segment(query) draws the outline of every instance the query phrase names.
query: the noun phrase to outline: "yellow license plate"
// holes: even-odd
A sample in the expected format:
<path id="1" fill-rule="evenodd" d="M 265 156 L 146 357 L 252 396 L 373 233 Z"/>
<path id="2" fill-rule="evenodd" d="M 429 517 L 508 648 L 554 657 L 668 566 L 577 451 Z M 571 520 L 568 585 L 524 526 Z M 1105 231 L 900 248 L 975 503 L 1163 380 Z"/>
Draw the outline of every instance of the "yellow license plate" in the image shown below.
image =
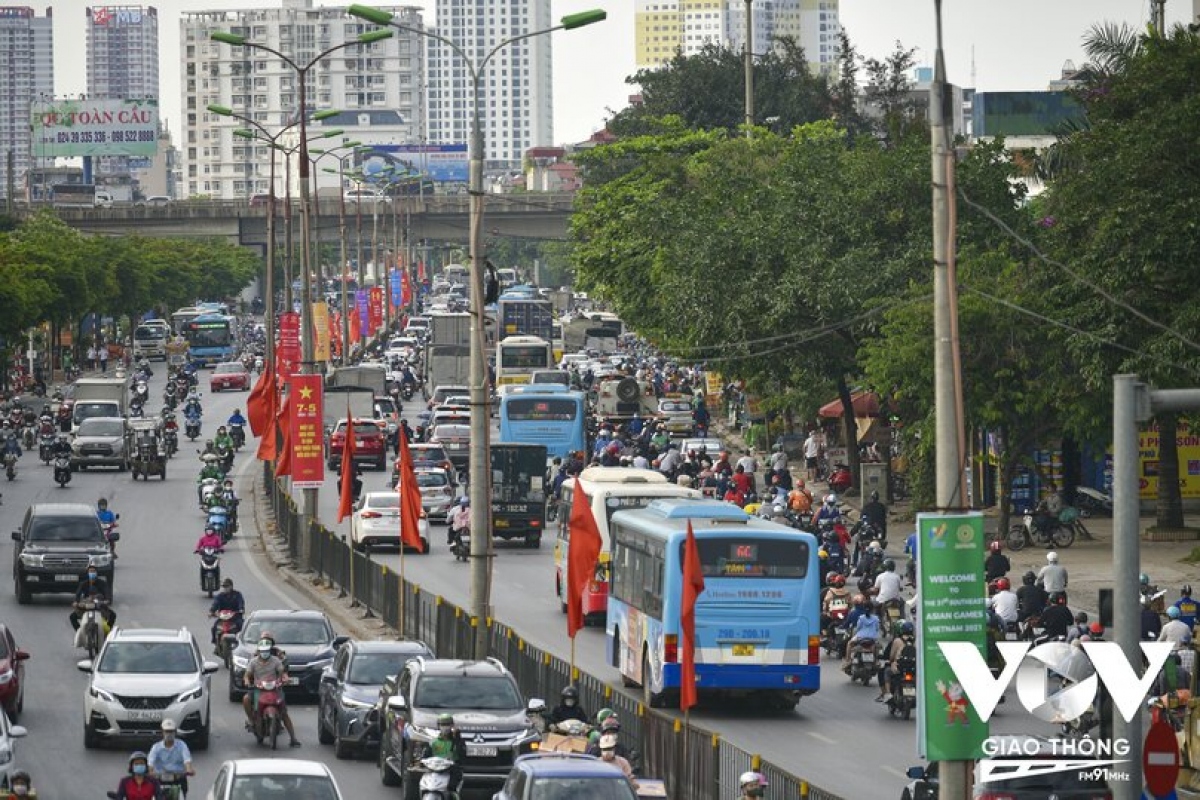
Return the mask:
<path id="1" fill-rule="evenodd" d="M 755 653 L 755 645 L 751 644 L 734 644 L 732 647 L 732 652 L 733 656 L 753 656 Z"/>
<path id="2" fill-rule="evenodd" d="M 501 528 L 505 528 L 509 527 L 509 521 L 501 519 L 499 520 L 494 520 L 494 527 Z"/>

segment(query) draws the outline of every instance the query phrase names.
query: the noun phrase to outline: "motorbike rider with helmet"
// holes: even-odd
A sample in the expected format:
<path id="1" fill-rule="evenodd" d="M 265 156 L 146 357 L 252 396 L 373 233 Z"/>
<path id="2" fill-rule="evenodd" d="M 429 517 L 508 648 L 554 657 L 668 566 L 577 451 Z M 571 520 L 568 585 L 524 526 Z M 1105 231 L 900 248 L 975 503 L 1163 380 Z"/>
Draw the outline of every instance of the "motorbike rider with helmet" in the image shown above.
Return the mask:
<path id="1" fill-rule="evenodd" d="M 243 595 L 235 589 L 231 578 L 225 577 L 221 584 L 221 591 L 214 597 L 209 610 L 209 616 L 216 620 L 211 627 L 211 641 L 216 646 L 220 621 L 216 616 L 222 611 L 231 611 L 235 613 L 230 622 L 230 632 L 235 634 L 241 632 L 245 610 L 245 603 Z"/>
<path id="2" fill-rule="evenodd" d="M 812 523 L 814 527 L 818 527 L 823 520 L 829 520 L 833 523 L 841 519 L 841 512 L 839 504 L 839 500 L 836 494 L 830 493 L 824 497 L 821 507 L 813 514 Z"/>
<path id="3" fill-rule="evenodd" d="M 861 595 L 855 595 L 854 599 L 856 608 L 847 619 L 846 627 L 852 632 L 847 646 L 843 664 L 843 671 L 849 675 L 852 655 L 856 648 L 860 647 L 873 650 L 875 643 L 881 636 L 881 626 L 879 617 L 875 615 L 871 604 Z"/>
<path id="4" fill-rule="evenodd" d="M 563 688 L 560 695 L 560 703 L 551 711 L 550 720 L 551 725 L 556 725 L 571 719 L 587 723 L 589 718 L 586 712 L 579 704 L 579 690 L 571 683 Z"/>
<path id="5" fill-rule="evenodd" d="M 160 780 L 164 780 L 161 776 L 169 774 L 175 776 L 172 782 L 164 785 L 178 786 L 182 796 L 186 797 L 188 790 L 188 777 L 196 775 L 192 763 L 192 756 L 188 745 L 177 737 L 177 724 L 172 718 L 164 718 L 161 724 L 162 738 L 152 746 L 149 753 L 148 762 L 152 775 Z"/>
<path id="6" fill-rule="evenodd" d="M 1061 594 L 1065 595 L 1068 583 L 1068 574 L 1066 568 L 1060 565 L 1057 552 L 1051 551 L 1046 554 L 1047 565 L 1041 568 L 1037 577 L 1037 583 L 1043 587 L 1049 595 Z"/>
<path id="7" fill-rule="evenodd" d="M 912 622 L 906 620 L 898 623 L 898 632 L 889 645 L 884 666 L 879 676 L 880 694 L 876 699 L 877 702 L 887 702 L 895 692 L 897 679 L 900 675 L 900 660 L 910 658 L 915 661 L 916 656 L 914 627 Z"/>
<path id="8" fill-rule="evenodd" d="M 212 478 L 220 481 L 224 479 L 225 474 L 220 466 L 218 457 L 213 453 L 206 452 L 202 456 L 203 465 L 199 475 L 199 480 L 202 481 L 207 478 Z"/>
<path id="9" fill-rule="evenodd" d="M 243 696 L 243 705 L 247 720 L 247 729 L 253 730 L 255 711 L 258 701 L 258 683 L 266 681 L 277 681 L 281 688 L 279 692 L 281 717 L 286 730 L 290 738 L 290 746 L 294 748 L 302 746 L 295 734 L 294 727 L 287 710 L 282 687 L 286 682 L 286 668 L 280 657 L 276 654 L 273 640 L 266 638 L 264 633 L 264 638 L 258 642 L 255 656 L 250 659 L 246 667 L 243 679 L 246 686 L 252 689 Z"/>
<path id="10" fill-rule="evenodd" d="M 463 778 L 461 765 L 466 756 L 466 745 L 461 734 L 454 725 L 454 717 L 448 713 L 442 713 L 437 718 L 438 735 L 425 746 L 429 756 L 443 758 L 453 762 L 453 766 L 449 769 L 451 789 L 458 794 L 461 790 Z"/>
<path id="11" fill-rule="evenodd" d="M 6 800 L 20 800 L 24 798 L 31 800 L 36 800 L 37 796 L 36 790 L 33 787 L 29 773 L 23 770 L 16 770 L 9 775 L 8 780 L 9 786 L 8 790 L 2 797 Z"/>
<path id="12" fill-rule="evenodd" d="M 146 753 L 142 751 L 135 751 L 130 756 L 128 762 L 128 774 L 120 781 L 115 796 L 115 800 L 158 800 L 161 796 L 161 786 L 158 780 L 150 774 L 149 763 Z"/>
<path id="13" fill-rule="evenodd" d="M 985 560 L 985 580 L 989 583 L 1007 575 L 1011 568 L 1011 564 L 1007 556 L 1002 553 L 1003 548 L 1001 542 L 995 541 L 989 545 L 989 554 Z"/>
<path id="14" fill-rule="evenodd" d="M 75 594 L 75 604 L 69 618 L 73 630 L 78 631 L 80 626 L 81 612 L 78 605 L 91 601 L 103 603 L 101 612 L 110 630 L 115 626 L 116 614 L 111 605 L 111 593 L 107 581 L 99 575 L 95 566 L 89 566 L 84 577 L 78 585 Z"/>
<path id="15" fill-rule="evenodd" d="M 447 530 L 447 545 L 453 545 L 457 532 L 461 530 L 469 531 L 470 527 L 470 515 L 469 500 L 465 495 L 459 499 L 458 506 L 453 512 L 451 521 Z"/>
<path id="16" fill-rule="evenodd" d="M 757 800 L 765 795 L 765 790 L 768 785 L 766 778 L 760 773 L 753 771 L 749 771 L 742 774 L 738 779 L 738 783 L 740 794 L 739 800 Z"/>
<path id="17" fill-rule="evenodd" d="M 849 590 L 845 586 L 845 579 L 843 575 L 832 571 L 827 577 L 827 583 L 828 587 L 822 599 L 821 612 L 821 627 L 824 634 L 829 635 L 833 624 L 832 612 L 836 607 L 848 611 L 851 604 L 851 598 Z"/>
<path id="18" fill-rule="evenodd" d="M 1045 609 L 1048 601 L 1048 593 L 1036 583 L 1036 575 L 1030 569 L 1022 577 L 1022 586 L 1017 590 L 1018 608 L 1018 621 L 1024 621 L 1033 617 L 1039 617 Z"/>
<path id="19" fill-rule="evenodd" d="M 1191 584 L 1186 584 L 1182 586 L 1180 593 L 1181 597 L 1172 606 L 1180 610 L 1179 620 L 1190 628 L 1194 628 L 1196 623 L 1197 617 L 1200 613 L 1200 606 L 1192 597 L 1193 590 Z"/>
<path id="20" fill-rule="evenodd" d="M 1015 625 L 1019 620 L 1019 600 L 1016 593 L 1012 592 L 1009 580 L 1005 577 L 1001 577 L 996 580 L 996 592 L 988 600 L 988 607 L 990 611 L 998 620 L 1002 629 L 1010 625 Z"/>
<path id="21" fill-rule="evenodd" d="M 1178 608 L 1173 605 L 1167 608 L 1168 621 L 1162 628 L 1157 641 L 1164 642 L 1171 642 L 1176 650 L 1182 649 L 1186 640 L 1191 641 L 1192 631 L 1181 619 L 1181 614 Z"/>
<path id="22" fill-rule="evenodd" d="M 1160 614 L 1151 607 L 1149 598 L 1143 595 L 1140 601 L 1141 605 L 1140 616 L 1140 632 L 1142 641 L 1157 641 L 1162 629 L 1162 622 Z"/>
<path id="23" fill-rule="evenodd" d="M 882 539 L 886 539 L 887 533 L 887 507 L 879 501 L 879 491 L 871 491 L 868 502 L 863 505 L 860 513 L 862 519 L 874 528 Z"/>

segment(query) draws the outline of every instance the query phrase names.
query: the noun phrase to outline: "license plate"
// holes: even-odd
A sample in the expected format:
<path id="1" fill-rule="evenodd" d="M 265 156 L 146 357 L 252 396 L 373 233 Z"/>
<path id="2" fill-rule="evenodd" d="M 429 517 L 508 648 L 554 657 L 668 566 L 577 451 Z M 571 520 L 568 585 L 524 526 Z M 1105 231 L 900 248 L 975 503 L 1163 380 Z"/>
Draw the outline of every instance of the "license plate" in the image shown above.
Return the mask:
<path id="1" fill-rule="evenodd" d="M 751 644 L 734 644 L 732 647 L 732 656 L 753 656 L 755 653 L 755 645 Z"/>
<path id="2" fill-rule="evenodd" d="M 903 696 L 908 697 L 916 697 L 916 691 L 915 687 L 909 687 L 905 686 L 907 687 L 903 687 L 902 692 Z"/>
<path id="3" fill-rule="evenodd" d="M 468 757 L 496 757 L 498 754 L 498 747 L 478 746 L 472 746 L 468 745 L 467 750 Z"/>
<path id="4" fill-rule="evenodd" d="M 79 581 L 79 577 L 75 575 L 69 574 L 56 574 L 53 579 L 59 582 L 69 582 L 76 583 Z"/>
<path id="5" fill-rule="evenodd" d="M 154 710 L 128 710 L 128 716 L 131 721 L 158 721 L 162 719 L 162 711 Z"/>
<path id="6" fill-rule="evenodd" d="M 873 654 L 865 653 L 860 656 L 863 663 L 871 663 L 875 661 L 875 657 Z"/>
<path id="7" fill-rule="evenodd" d="M 293 677 L 289 676 L 286 681 L 286 686 L 298 686 L 300 683 L 300 679 L 297 677 Z"/>
<path id="8" fill-rule="evenodd" d="M 1008 641 L 1017 641 L 1019 637 L 1018 633 L 1010 632 L 1005 633 L 1005 639 Z"/>
<path id="9" fill-rule="evenodd" d="M 493 520 L 494 527 L 499 528 L 506 528 L 510 526 L 508 520 L 501 519 Z"/>

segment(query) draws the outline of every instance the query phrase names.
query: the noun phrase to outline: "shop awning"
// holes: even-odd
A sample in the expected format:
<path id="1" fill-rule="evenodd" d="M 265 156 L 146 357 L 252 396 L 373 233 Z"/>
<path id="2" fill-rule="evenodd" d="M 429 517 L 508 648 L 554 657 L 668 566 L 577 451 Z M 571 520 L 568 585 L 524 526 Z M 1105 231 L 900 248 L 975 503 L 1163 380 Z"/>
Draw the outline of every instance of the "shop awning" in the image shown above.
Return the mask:
<path id="1" fill-rule="evenodd" d="M 880 413 L 880 403 L 878 395 L 873 392 L 860 391 L 851 393 L 853 411 L 856 417 L 877 417 Z M 842 403 L 838 397 L 823 406 L 818 411 L 818 417 L 833 419 L 840 418 L 843 412 Z"/>

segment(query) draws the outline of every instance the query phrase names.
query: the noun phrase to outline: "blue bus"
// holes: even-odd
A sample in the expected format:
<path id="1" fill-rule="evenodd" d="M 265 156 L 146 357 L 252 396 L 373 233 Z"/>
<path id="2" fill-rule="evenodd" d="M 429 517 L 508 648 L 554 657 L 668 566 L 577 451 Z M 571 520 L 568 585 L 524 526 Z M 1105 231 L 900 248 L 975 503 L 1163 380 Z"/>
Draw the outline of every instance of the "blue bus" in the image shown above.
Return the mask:
<path id="1" fill-rule="evenodd" d="M 236 330 L 234 317 L 217 314 L 202 314 L 187 322 L 184 331 L 189 347 L 189 356 L 191 361 L 207 366 L 233 360 L 236 353 Z"/>
<path id="2" fill-rule="evenodd" d="M 710 690 L 738 694 L 761 694 L 782 709 L 793 709 L 802 697 L 818 691 L 820 680 L 820 648 L 818 543 L 814 535 L 750 516 L 737 506 L 719 501 L 670 498 L 652 501 L 643 509 L 618 510 L 611 517 L 610 592 L 606 622 L 606 656 L 627 684 L 642 685 L 645 703 L 654 707 L 677 702 L 681 671 L 680 622 L 683 584 L 682 567 L 688 521 L 693 524 L 706 587 L 696 602 L 695 680 L 702 694 Z"/>
<path id="3" fill-rule="evenodd" d="M 583 393 L 556 384 L 530 385 L 514 388 L 501 399 L 499 414 L 499 442 L 537 444 L 546 446 L 548 458 L 565 457 L 572 451 L 587 451 L 586 428 L 586 399 Z"/>

